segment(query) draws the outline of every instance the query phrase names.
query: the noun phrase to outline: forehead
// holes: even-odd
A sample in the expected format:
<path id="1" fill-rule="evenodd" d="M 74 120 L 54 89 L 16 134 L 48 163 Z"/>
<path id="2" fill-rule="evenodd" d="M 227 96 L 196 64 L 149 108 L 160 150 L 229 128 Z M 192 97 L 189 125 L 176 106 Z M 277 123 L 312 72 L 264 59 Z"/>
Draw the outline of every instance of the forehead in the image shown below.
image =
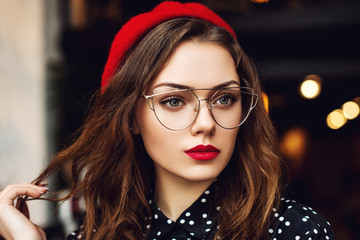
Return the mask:
<path id="1" fill-rule="evenodd" d="M 230 53 L 225 48 L 214 43 L 191 41 L 186 41 L 179 46 L 175 51 L 173 55 L 163 69 L 155 79 L 151 85 L 151 89 L 155 89 L 157 85 L 165 83 L 173 83 L 188 86 L 192 88 L 209 88 L 231 80 L 239 82 L 239 78 L 236 69 L 235 63 Z"/>

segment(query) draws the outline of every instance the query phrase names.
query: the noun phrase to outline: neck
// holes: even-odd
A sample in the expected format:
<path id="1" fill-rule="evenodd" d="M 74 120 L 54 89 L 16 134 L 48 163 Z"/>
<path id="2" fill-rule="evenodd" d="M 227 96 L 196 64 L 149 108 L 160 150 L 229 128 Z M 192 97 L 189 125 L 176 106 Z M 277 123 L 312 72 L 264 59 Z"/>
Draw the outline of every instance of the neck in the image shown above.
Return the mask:
<path id="1" fill-rule="evenodd" d="M 154 199 L 157 205 L 166 216 L 170 219 L 174 221 L 201 196 L 201 195 L 211 184 L 214 180 L 213 179 L 204 181 L 190 181 L 171 174 L 167 172 L 163 169 L 156 169 L 156 175 L 155 190 Z"/>

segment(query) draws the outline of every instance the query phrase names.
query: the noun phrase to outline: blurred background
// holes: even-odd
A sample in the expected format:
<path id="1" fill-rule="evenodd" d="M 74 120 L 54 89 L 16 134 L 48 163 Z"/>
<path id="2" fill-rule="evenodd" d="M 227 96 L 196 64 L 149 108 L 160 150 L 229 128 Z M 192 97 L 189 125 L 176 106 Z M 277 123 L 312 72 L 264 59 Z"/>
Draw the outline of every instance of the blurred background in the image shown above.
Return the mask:
<path id="1" fill-rule="evenodd" d="M 337 239 L 360 239 L 360 119 L 359 115 L 360 93 L 360 1 L 355 0 L 199 0 L 220 15 L 236 30 L 239 42 L 258 67 L 269 113 L 279 134 L 281 152 L 290 165 L 291 182 L 287 191 L 288 197 L 312 206 L 332 223 Z M 123 23 L 132 16 L 150 10 L 162 1 L 146 0 L 0 0 L 0 189 L 10 183 L 28 182 L 35 178 L 54 154 L 70 142 L 71 136 L 80 126 L 87 112 L 90 98 L 99 88 L 101 75 L 112 39 Z M 41 201 L 34 201 L 31 212 L 34 221 L 46 229 L 49 239 L 61 239 L 78 225 L 76 213 L 79 206 L 77 201 L 66 203 L 57 211 L 55 205 Z M 49 181 L 51 190 L 62 189 L 64 176 L 60 172 Z"/>

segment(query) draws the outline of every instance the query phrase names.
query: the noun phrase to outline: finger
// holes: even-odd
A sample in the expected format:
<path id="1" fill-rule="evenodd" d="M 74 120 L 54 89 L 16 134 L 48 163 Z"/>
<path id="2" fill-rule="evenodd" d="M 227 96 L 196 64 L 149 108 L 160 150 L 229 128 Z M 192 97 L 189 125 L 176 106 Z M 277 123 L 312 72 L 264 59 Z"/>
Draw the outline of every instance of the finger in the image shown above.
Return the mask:
<path id="1" fill-rule="evenodd" d="M 42 237 L 42 239 L 46 240 L 47 239 L 46 234 L 42 228 L 36 225 L 36 226 Z"/>
<path id="2" fill-rule="evenodd" d="M 4 200 L 7 201 L 11 201 L 13 202 L 17 197 L 25 195 L 28 196 L 35 198 L 39 198 L 42 195 L 46 193 L 49 189 L 45 187 L 33 185 L 34 184 L 15 184 L 11 185 L 8 185 L 4 190 L 0 192 L 0 201 Z"/>
<path id="3" fill-rule="evenodd" d="M 28 207 L 24 198 L 22 197 L 18 197 L 20 198 L 17 198 L 16 204 L 16 208 L 21 212 L 29 219 L 30 219 L 30 213 Z"/>

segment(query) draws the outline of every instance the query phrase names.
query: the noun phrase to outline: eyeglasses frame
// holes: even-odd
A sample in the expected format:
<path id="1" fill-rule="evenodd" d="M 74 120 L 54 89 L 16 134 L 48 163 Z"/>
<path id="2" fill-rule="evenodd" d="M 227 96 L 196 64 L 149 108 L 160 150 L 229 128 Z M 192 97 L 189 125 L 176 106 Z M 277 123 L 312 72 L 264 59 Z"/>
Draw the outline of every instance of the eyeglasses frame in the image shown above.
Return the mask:
<path id="1" fill-rule="evenodd" d="M 174 131 L 181 131 L 186 129 L 192 125 L 196 120 L 198 116 L 200 109 L 201 101 L 207 100 L 207 107 L 209 111 L 211 116 L 217 125 L 225 129 L 231 130 L 240 127 L 246 120 L 250 114 L 257 104 L 259 98 L 257 93 L 254 92 L 253 88 L 247 87 L 226 87 L 222 88 L 200 88 L 192 89 L 188 88 L 171 90 L 171 91 L 148 95 L 144 95 L 142 96 L 146 101 L 149 107 L 154 113 L 157 119 L 160 123 L 163 126 L 167 129 Z M 153 97 L 164 94 L 174 92 L 182 92 L 184 91 L 189 91 L 197 98 L 198 102 L 198 107 L 195 105 L 193 109 L 196 113 L 193 121 L 188 125 L 180 130 L 172 129 L 164 125 L 160 120 L 155 110 L 154 104 Z M 228 128 L 224 127 L 218 123 L 213 114 L 211 100 L 219 91 L 224 90 L 231 90 L 236 88 L 237 90 L 238 88 L 240 93 L 245 93 L 251 95 L 256 98 L 254 100 L 252 97 L 250 108 L 247 114 L 240 124 L 232 128 Z M 213 91 L 215 90 L 214 94 L 212 94 L 210 98 L 205 98 L 201 99 L 196 95 L 194 91 L 198 91 L 199 90 L 204 90 Z M 243 89 L 246 89 L 250 92 L 240 91 Z"/>

